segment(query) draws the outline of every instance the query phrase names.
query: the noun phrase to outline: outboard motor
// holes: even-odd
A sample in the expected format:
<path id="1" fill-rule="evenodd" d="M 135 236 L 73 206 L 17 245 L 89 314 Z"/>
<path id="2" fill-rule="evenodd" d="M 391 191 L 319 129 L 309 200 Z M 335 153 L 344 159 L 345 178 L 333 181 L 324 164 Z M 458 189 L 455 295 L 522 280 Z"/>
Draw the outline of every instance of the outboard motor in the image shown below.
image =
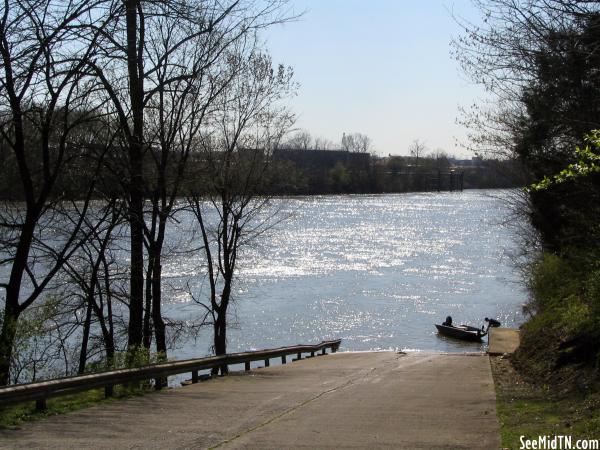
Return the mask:
<path id="1" fill-rule="evenodd" d="M 483 319 L 487 322 L 489 327 L 500 327 L 501 325 L 501 323 L 494 319 L 485 317 L 487 318 Z"/>

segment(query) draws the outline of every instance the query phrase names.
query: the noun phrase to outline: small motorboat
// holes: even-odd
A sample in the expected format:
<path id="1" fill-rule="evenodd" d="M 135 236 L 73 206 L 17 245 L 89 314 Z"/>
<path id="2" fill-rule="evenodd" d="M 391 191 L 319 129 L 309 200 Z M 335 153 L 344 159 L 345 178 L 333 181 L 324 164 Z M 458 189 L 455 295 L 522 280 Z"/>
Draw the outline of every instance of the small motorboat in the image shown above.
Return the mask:
<path id="1" fill-rule="evenodd" d="M 494 319 L 485 318 L 485 321 L 488 323 L 487 328 L 483 326 L 479 328 L 467 325 L 452 325 L 452 319 L 449 315 L 442 325 L 435 324 L 439 334 L 449 337 L 462 340 L 478 342 L 485 336 L 486 336 L 490 327 L 499 327 L 501 323 Z"/>
<path id="2" fill-rule="evenodd" d="M 449 326 L 441 324 L 442 325 L 435 324 L 436 327 L 439 333 L 445 336 L 468 341 L 481 341 L 481 338 L 485 336 L 487 333 L 485 330 L 467 325 Z"/>

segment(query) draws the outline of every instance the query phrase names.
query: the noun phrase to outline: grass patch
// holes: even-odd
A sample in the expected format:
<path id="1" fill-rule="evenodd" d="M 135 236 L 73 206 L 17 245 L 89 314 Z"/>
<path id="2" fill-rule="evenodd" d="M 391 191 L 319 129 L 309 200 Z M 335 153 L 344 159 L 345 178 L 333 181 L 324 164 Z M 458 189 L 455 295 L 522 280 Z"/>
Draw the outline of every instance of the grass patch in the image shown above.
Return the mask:
<path id="1" fill-rule="evenodd" d="M 531 439 L 546 435 L 567 435 L 572 436 L 573 442 L 578 439 L 600 439 L 600 394 L 596 393 L 583 394 L 574 391 L 558 393 L 547 386 L 537 386 L 525 380 L 513 367 L 509 360 L 497 357 L 490 358 L 497 396 L 497 412 L 501 427 L 502 447 L 509 449 L 520 449 L 520 436 Z"/>
<path id="2" fill-rule="evenodd" d="M 105 398 L 104 389 L 94 389 L 83 392 L 47 399 L 47 410 L 42 412 L 36 410 L 34 401 L 0 407 L 0 429 L 14 428 L 25 422 L 39 420 L 53 415 L 65 413 L 78 410 L 99 404 L 106 403 L 125 398 L 143 395 L 153 392 L 157 392 L 148 384 L 141 387 L 135 387 L 115 386 L 113 397 Z"/>

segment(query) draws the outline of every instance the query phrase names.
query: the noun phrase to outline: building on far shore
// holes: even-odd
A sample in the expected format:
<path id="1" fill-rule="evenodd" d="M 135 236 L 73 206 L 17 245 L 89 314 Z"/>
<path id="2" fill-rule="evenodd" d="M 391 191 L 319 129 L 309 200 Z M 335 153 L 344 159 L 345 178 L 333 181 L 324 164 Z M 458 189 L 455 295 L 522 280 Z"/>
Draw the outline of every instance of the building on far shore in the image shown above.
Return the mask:
<path id="1" fill-rule="evenodd" d="M 370 153 L 359 153 L 342 150 L 287 149 L 276 149 L 273 153 L 273 160 L 282 167 L 286 175 L 283 192 L 301 194 L 356 193 L 372 192 L 371 167 L 372 159 Z"/>

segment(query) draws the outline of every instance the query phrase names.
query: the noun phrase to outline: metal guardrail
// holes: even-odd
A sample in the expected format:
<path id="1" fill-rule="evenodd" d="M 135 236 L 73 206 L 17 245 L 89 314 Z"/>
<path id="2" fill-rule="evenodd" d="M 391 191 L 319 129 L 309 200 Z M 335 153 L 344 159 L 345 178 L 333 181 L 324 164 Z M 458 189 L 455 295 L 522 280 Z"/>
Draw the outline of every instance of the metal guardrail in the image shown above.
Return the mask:
<path id="1" fill-rule="evenodd" d="M 192 384 L 199 381 L 198 371 L 205 370 L 235 364 L 245 363 L 245 370 L 250 370 L 250 363 L 254 361 L 264 361 L 265 366 L 269 366 L 270 359 L 280 357 L 282 364 L 286 364 L 288 355 L 296 355 L 298 359 L 302 359 L 302 354 L 309 353 L 313 356 L 320 351 L 326 355 L 326 349 L 330 348 L 333 353 L 340 347 L 341 339 L 325 341 L 315 345 L 301 345 L 256 351 L 228 354 L 227 355 L 160 363 L 136 368 L 122 369 L 83 375 L 74 376 L 23 384 L 13 385 L 0 388 L 0 405 L 36 400 L 38 409 L 45 409 L 45 400 L 50 397 L 59 396 L 101 387 L 107 388 L 107 394 L 111 393 L 114 385 L 165 377 L 188 372 L 192 373 Z"/>

